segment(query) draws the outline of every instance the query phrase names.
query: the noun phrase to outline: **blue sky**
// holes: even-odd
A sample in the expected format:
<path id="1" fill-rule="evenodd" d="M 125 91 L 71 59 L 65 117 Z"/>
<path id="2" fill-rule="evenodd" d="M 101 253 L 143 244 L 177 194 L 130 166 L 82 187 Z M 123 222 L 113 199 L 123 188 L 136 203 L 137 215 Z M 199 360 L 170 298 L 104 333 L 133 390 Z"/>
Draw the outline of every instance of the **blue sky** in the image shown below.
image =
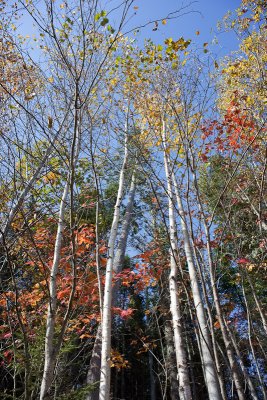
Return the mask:
<path id="1" fill-rule="evenodd" d="M 213 50 L 218 56 L 222 56 L 237 48 L 238 44 L 237 38 L 233 32 L 221 33 L 216 28 L 217 22 L 222 19 L 228 10 L 233 11 L 240 5 L 241 0 L 198 0 L 191 3 L 192 4 L 181 12 L 193 11 L 174 20 L 168 21 L 166 25 L 159 24 L 159 29 L 155 32 L 152 31 L 152 26 L 143 29 L 141 34 L 141 39 L 147 37 L 151 37 L 154 42 L 158 42 L 162 41 L 167 37 L 173 37 L 173 40 L 182 36 L 186 39 L 191 39 L 197 43 L 203 44 L 205 42 L 211 43 L 215 36 L 218 40 L 219 44 L 217 46 L 213 46 Z M 166 17 L 168 13 L 179 9 L 189 3 L 178 0 L 138 0 L 134 3 L 139 8 L 129 24 L 130 26 L 141 25 L 147 21 Z M 199 36 L 196 35 L 196 31 L 200 32 Z"/>
<path id="2" fill-rule="evenodd" d="M 147 27 L 142 29 L 139 34 L 140 45 L 145 38 L 151 38 L 154 42 L 159 43 L 163 42 L 168 36 L 177 39 L 182 36 L 186 39 L 190 39 L 201 47 L 205 41 L 209 43 L 209 48 L 215 57 L 218 59 L 238 48 L 238 41 L 236 35 L 232 32 L 218 32 L 216 26 L 218 21 L 222 19 L 228 10 L 233 11 L 240 5 L 241 0 L 203 0 L 193 1 L 169 0 L 135 0 L 131 12 L 132 17 L 125 28 L 126 31 L 134 27 L 145 24 L 149 21 L 162 18 L 163 19 L 171 12 L 184 8 L 181 12 L 182 15 L 176 19 L 168 20 L 166 25 L 159 24 L 157 31 L 153 31 L 153 24 Z M 23 34 L 33 34 L 35 30 L 32 25 L 32 19 L 25 13 L 19 23 L 19 32 Z M 103 9 L 109 9 L 115 3 L 120 4 L 115 0 L 104 0 L 103 5 Z M 216 36 L 218 44 L 210 45 Z M 116 11 L 110 22 L 119 14 Z M 196 31 L 201 32 L 196 36 Z M 58 0 L 59 3 L 65 0 Z M 134 10 L 135 5 L 138 9 Z"/>

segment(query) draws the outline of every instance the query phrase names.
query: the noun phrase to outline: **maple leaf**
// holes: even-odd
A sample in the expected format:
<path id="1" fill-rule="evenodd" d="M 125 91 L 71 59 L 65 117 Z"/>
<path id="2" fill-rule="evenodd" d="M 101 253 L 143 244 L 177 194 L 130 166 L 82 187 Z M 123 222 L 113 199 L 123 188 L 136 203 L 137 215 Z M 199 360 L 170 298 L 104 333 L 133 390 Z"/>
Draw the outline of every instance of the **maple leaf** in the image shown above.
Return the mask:
<path id="1" fill-rule="evenodd" d="M 220 327 L 220 323 L 221 322 L 217 321 L 214 323 L 214 327 L 217 329 L 221 328 Z"/>
<path id="2" fill-rule="evenodd" d="M 132 316 L 132 315 L 135 310 L 136 309 L 129 308 L 125 310 L 122 310 L 120 313 L 120 315 L 122 319 L 126 319 Z"/>
<path id="3" fill-rule="evenodd" d="M 68 294 L 69 296 L 70 290 L 68 287 L 67 289 L 65 289 L 61 291 L 59 291 L 57 296 L 59 300 L 60 299 L 64 299 Z"/>
<path id="4" fill-rule="evenodd" d="M 11 337 L 12 335 L 10 332 L 5 334 L 1 337 L 4 339 L 7 339 Z"/>
<path id="5" fill-rule="evenodd" d="M 247 264 L 251 262 L 246 258 L 241 258 L 237 260 L 237 263 L 240 264 Z"/>
<path id="6" fill-rule="evenodd" d="M 208 156 L 207 158 L 206 154 L 201 154 L 200 157 L 202 160 L 202 161 L 206 163 L 208 160 Z"/>
<path id="7" fill-rule="evenodd" d="M 82 334 L 80 337 L 80 339 L 89 338 L 90 338 L 93 336 L 89 334 L 84 333 L 86 334 Z"/>

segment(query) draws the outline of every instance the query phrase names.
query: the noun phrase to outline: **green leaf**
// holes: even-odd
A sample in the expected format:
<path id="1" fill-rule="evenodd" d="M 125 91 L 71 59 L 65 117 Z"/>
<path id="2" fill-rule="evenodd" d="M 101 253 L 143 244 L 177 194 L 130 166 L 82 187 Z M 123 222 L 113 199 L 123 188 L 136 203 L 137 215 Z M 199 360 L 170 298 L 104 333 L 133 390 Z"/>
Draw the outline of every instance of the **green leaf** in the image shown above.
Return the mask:
<path id="1" fill-rule="evenodd" d="M 106 11 L 102 10 L 101 12 L 96 14 L 94 18 L 95 21 L 97 22 L 101 17 L 105 17 L 107 13 Z M 102 23 L 101 24 L 102 26 Z"/>
<path id="2" fill-rule="evenodd" d="M 109 21 L 109 19 L 107 18 L 103 18 L 103 19 L 100 24 L 101 26 L 105 26 Z"/>
<path id="3" fill-rule="evenodd" d="M 115 30 L 111 25 L 108 25 L 107 29 L 110 33 L 111 32 L 112 35 L 115 31 Z"/>

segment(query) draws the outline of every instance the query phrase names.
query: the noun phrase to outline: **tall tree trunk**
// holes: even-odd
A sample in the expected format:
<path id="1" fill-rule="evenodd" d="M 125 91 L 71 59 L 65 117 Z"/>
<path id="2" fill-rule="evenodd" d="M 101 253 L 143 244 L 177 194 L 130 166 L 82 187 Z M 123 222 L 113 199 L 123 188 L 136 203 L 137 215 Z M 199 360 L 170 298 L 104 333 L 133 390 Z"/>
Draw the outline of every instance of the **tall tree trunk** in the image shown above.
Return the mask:
<path id="1" fill-rule="evenodd" d="M 126 208 L 119 239 L 117 246 L 116 253 L 114 259 L 113 270 L 115 274 L 121 273 L 123 266 L 127 244 L 128 237 L 130 229 L 133 213 L 133 209 L 136 190 L 136 173 L 135 168 L 132 175 L 131 183 Z M 118 280 L 113 287 L 112 293 L 113 305 L 116 299 L 116 295 L 118 292 L 120 286 L 120 282 Z"/>
<path id="2" fill-rule="evenodd" d="M 184 340 L 182 325 L 182 316 L 178 291 L 177 278 L 178 273 L 177 262 L 177 235 L 174 210 L 173 192 L 170 165 L 167 152 L 166 138 L 165 125 L 165 121 L 162 121 L 162 139 L 164 151 L 164 159 L 165 173 L 167 181 L 167 190 L 169 207 L 169 225 L 170 247 L 170 274 L 169 279 L 170 301 L 170 306 L 172 317 L 174 336 L 174 342 L 178 375 L 179 387 L 179 394 L 180 400 L 190 400 L 192 399 L 186 353 L 186 347 Z"/>
<path id="3" fill-rule="evenodd" d="M 59 219 L 56 239 L 55 246 L 53 263 L 50 276 L 49 293 L 49 300 L 47 320 L 46 328 L 45 345 L 45 358 L 43 375 L 42 379 L 40 396 L 40 400 L 46 399 L 53 380 L 54 371 L 56 360 L 54 348 L 55 320 L 56 322 L 57 294 L 57 288 L 56 277 L 60 260 L 60 253 L 61 249 L 62 237 L 64 226 L 65 207 L 69 191 L 69 182 L 67 182 L 65 187 L 61 201 L 59 215 Z"/>
<path id="4" fill-rule="evenodd" d="M 198 278 L 196 268 L 195 268 L 193 252 L 191 247 L 189 231 L 187 226 L 185 214 L 183 205 L 175 175 L 172 173 L 172 178 L 174 184 L 178 210 L 180 219 L 182 233 L 184 241 L 184 247 L 190 279 L 195 310 L 196 310 L 197 319 L 200 332 L 199 339 L 200 337 L 200 343 L 203 362 L 203 370 L 205 377 L 209 398 L 211 400 L 221 400 L 220 386 L 218 381 L 217 372 L 213 357 L 209 330 L 203 302 L 200 291 Z"/>
<path id="5" fill-rule="evenodd" d="M 134 201 L 136 189 L 136 183 L 135 170 L 132 176 L 131 184 L 128 196 L 128 200 L 125 213 L 123 222 L 119 241 L 117 247 L 116 253 L 114 258 L 113 271 L 116 274 L 120 273 L 122 270 L 127 245 L 127 241 L 129 233 L 132 217 Z M 101 339 L 102 335 L 101 330 L 101 323 L 98 327 L 95 341 L 90 362 L 86 383 L 91 385 L 96 384 L 100 381 L 101 355 L 101 346 L 102 344 Z M 97 387 L 96 389 L 87 395 L 86 400 L 99 400 L 99 388 Z M 118 293 L 120 283 L 116 282 L 112 289 L 112 296 L 113 304 L 116 297 L 117 291 Z"/>
<path id="6" fill-rule="evenodd" d="M 112 223 L 108 245 L 108 260 L 106 268 L 106 274 L 104 294 L 103 304 L 102 333 L 101 365 L 99 396 L 99 400 L 109 400 L 110 392 L 110 363 L 111 341 L 111 318 L 112 296 L 112 281 L 114 261 L 114 252 L 120 214 L 120 206 L 122 201 L 123 191 L 125 184 L 125 175 L 128 159 L 128 112 L 127 112 L 125 133 L 124 154 L 124 158 L 119 180 L 119 185 Z"/>
<path id="7" fill-rule="evenodd" d="M 55 330 L 57 306 L 57 284 L 56 280 L 60 261 L 60 255 L 62 244 L 62 238 L 65 221 L 65 210 L 69 193 L 73 188 L 74 173 L 78 158 L 80 145 L 79 111 L 77 107 L 77 96 L 76 98 L 75 107 L 74 132 L 71 151 L 69 176 L 68 176 L 63 193 L 60 204 L 58 224 L 57 233 L 55 242 L 53 262 L 50 275 L 49 290 L 49 298 L 48 311 L 46 325 L 45 348 L 45 355 L 44 368 L 40 392 L 40 400 L 45 400 L 48 396 L 50 388 L 52 384 L 57 357 L 59 353 L 63 338 L 64 333 L 71 304 L 71 299 L 73 296 L 73 289 L 69 302 L 65 316 L 64 321 L 58 340 L 55 340 Z"/>
<path id="8" fill-rule="evenodd" d="M 215 366 L 216 364 L 217 374 L 221 391 L 221 395 L 223 400 L 227 400 L 227 396 L 221 365 L 219 357 L 218 346 L 218 342 L 216 339 L 214 328 L 214 320 L 212 311 L 211 306 L 209 300 L 209 294 L 207 286 L 206 288 L 205 278 L 201 270 L 201 261 L 198 260 L 197 255 L 196 249 L 194 246 L 192 249 L 195 257 L 197 269 L 199 273 L 200 281 L 201 286 L 203 291 L 202 295 L 204 300 L 206 304 L 206 308 L 209 325 L 211 340 L 214 358 Z"/>

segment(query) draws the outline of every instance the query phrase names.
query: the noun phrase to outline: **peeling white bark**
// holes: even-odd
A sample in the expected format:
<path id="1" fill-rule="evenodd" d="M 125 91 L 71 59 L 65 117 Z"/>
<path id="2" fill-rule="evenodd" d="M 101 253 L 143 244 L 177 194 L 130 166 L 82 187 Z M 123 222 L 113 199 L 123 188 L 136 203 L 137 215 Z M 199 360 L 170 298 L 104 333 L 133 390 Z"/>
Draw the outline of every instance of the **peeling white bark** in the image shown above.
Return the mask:
<path id="1" fill-rule="evenodd" d="M 40 392 L 40 400 L 45 400 L 47 397 L 53 380 L 55 365 L 61 344 L 60 342 L 54 343 L 55 339 L 55 329 L 57 306 L 57 284 L 56 280 L 61 256 L 60 254 L 62 245 L 62 237 L 65 221 L 65 211 L 68 197 L 71 185 L 71 177 L 77 163 L 80 147 L 80 136 L 78 119 L 78 110 L 75 108 L 75 115 L 74 132 L 72 146 L 72 151 L 73 153 L 71 157 L 69 175 L 66 182 L 60 204 L 58 219 L 57 233 L 55 242 L 53 262 L 50 273 L 49 290 L 49 301 L 46 325 L 45 348 L 45 355 L 44 368 Z"/>
<path id="2" fill-rule="evenodd" d="M 122 270 L 127 245 L 127 241 L 129 233 L 132 217 L 134 200 L 136 188 L 136 183 L 135 172 L 134 170 L 132 177 L 131 184 L 128 196 L 128 200 L 125 213 L 119 240 L 117 247 L 116 253 L 114 259 L 113 269 L 113 273 L 117 274 L 121 272 Z M 93 349 L 86 381 L 87 384 L 97 384 L 100 379 L 101 355 L 101 339 L 102 335 L 101 330 L 101 325 L 99 325 Z M 97 389 L 87 395 L 86 400 L 99 400 L 99 388 L 95 388 Z M 111 301 L 113 305 L 115 300 L 117 291 L 119 290 L 120 282 L 117 282 L 112 289 L 112 299 Z"/>
<path id="3" fill-rule="evenodd" d="M 111 341 L 111 318 L 112 296 L 112 282 L 114 259 L 115 242 L 116 242 L 118 226 L 120 214 L 120 206 L 122 201 L 123 191 L 125 184 L 125 172 L 127 167 L 128 155 L 128 114 L 126 119 L 124 151 L 124 158 L 120 173 L 119 184 L 116 203 L 115 205 L 113 218 L 108 245 L 108 259 L 106 269 L 105 289 L 104 290 L 102 330 L 102 332 L 101 366 L 99 396 L 99 400 L 109 400 L 110 392 L 110 363 Z"/>
<path id="4" fill-rule="evenodd" d="M 60 255 L 62 240 L 62 235 L 64 227 L 65 205 L 66 205 L 69 189 L 69 182 L 67 182 L 65 186 L 60 206 L 58 226 L 56 239 L 55 243 L 53 264 L 51 270 L 49 288 L 49 300 L 47 320 L 45 342 L 45 358 L 43 376 L 41 386 L 40 396 L 40 400 L 44 400 L 51 385 L 53 378 L 54 371 L 56 359 L 54 351 L 53 343 L 55 330 L 56 310 L 57 306 L 57 288 L 56 277 L 58 270 L 60 259 Z"/>
<path id="5" fill-rule="evenodd" d="M 170 164 L 167 152 L 166 142 L 165 124 L 163 120 L 162 133 L 162 140 L 164 151 L 164 159 L 165 173 L 167 181 L 167 190 L 169 207 L 169 225 L 170 247 L 170 266 L 171 266 L 169 278 L 170 300 L 170 305 L 174 334 L 174 345 L 176 354 L 176 358 L 179 386 L 179 394 L 180 400 L 192 400 L 190 384 L 189 372 L 187 364 L 186 349 L 186 344 L 184 343 L 184 339 L 182 325 L 182 317 L 178 292 L 177 279 L 178 272 L 177 263 L 177 246 L 176 229 L 172 181 Z"/>

